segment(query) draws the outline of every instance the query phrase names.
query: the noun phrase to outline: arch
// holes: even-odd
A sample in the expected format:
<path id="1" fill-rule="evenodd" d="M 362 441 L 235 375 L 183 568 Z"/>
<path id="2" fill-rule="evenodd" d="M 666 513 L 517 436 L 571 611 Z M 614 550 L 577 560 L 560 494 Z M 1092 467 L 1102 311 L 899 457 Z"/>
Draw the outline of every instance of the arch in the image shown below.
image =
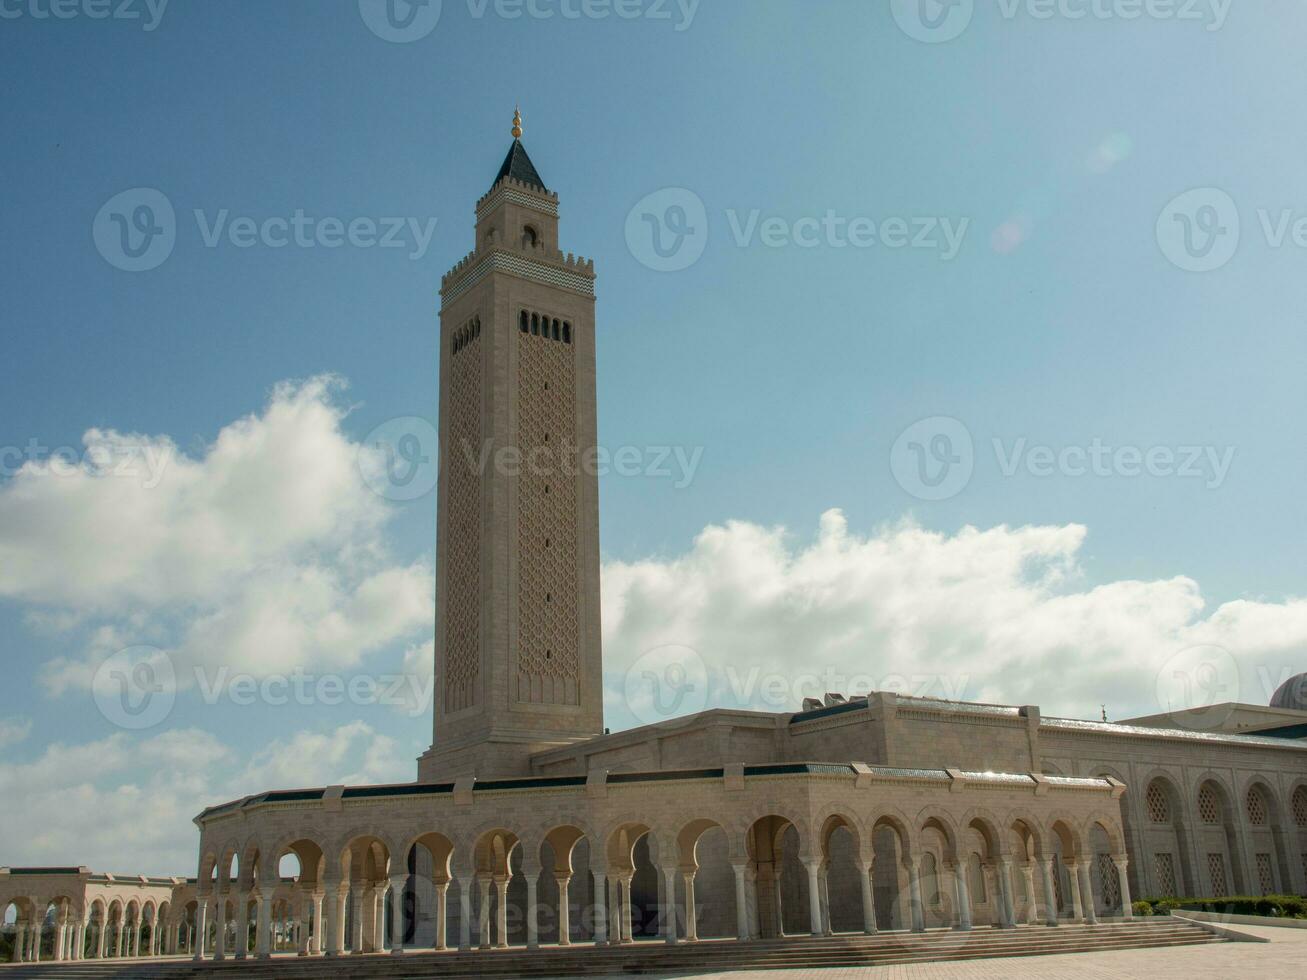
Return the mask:
<path id="1" fill-rule="evenodd" d="M 1084 856 L 1085 849 L 1083 836 L 1078 824 L 1072 817 L 1058 815 L 1052 818 L 1049 827 L 1049 839 L 1059 848 L 1062 859 L 1078 861 Z"/>
<path id="2" fill-rule="evenodd" d="M 539 236 L 537 231 L 534 226 L 530 224 L 523 225 L 521 241 L 523 249 L 532 249 L 536 247 L 539 241 Z"/>
<path id="3" fill-rule="evenodd" d="M 264 877 L 271 881 L 279 881 L 281 877 L 281 866 L 284 858 L 289 855 L 293 855 L 299 863 L 299 873 L 294 880 L 307 888 L 315 888 L 321 881 L 326 868 L 325 852 L 317 842 L 307 837 L 291 835 L 280 840 L 265 853 L 272 865 L 264 871 Z"/>

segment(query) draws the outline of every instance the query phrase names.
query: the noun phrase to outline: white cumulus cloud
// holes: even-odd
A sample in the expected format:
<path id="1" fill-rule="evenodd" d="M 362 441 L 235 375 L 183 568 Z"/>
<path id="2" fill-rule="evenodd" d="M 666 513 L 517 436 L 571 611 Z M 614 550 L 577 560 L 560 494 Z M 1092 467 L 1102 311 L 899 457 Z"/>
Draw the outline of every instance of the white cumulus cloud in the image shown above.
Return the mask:
<path id="1" fill-rule="evenodd" d="M 388 556 L 384 528 L 393 510 L 361 479 L 358 446 L 342 431 L 341 381 L 331 376 L 277 385 L 263 411 L 229 423 L 199 453 L 184 453 L 170 438 L 92 429 L 84 435 L 84 453 L 77 459 L 32 459 L 0 486 L 0 595 L 24 604 L 34 627 L 59 632 L 84 630 L 83 653 L 47 664 L 44 680 L 53 692 L 87 685 L 95 664 L 119 648 L 140 644 L 159 646 L 171 653 L 181 673 L 189 666 L 223 666 L 260 675 L 310 665 L 317 669 L 345 669 L 391 643 L 412 643 L 432 627 L 434 581 L 429 564 L 399 565 Z"/>
<path id="2" fill-rule="evenodd" d="M 634 562 L 609 562 L 604 569 L 603 613 L 608 721 L 617 728 L 651 720 L 637 675 L 649 670 L 649 651 L 669 650 L 674 671 L 660 681 L 673 695 L 679 685 L 706 676 L 708 691 L 667 703 L 796 710 L 804 696 L 889 689 L 928 695 L 1041 706 L 1046 713 L 1093 718 L 1104 703 L 1115 718 L 1164 710 L 1163 695 L 1266 703 L 1274 686 L 1301 667 L 1307 644 L 1307 600 L 1229 602 L 1209 611 L 1197 583 L 1188 577 L 1086 585 L 1077 560 L 1087 533 L 1083 526 L 965 528 L 949 536 L 905 522 L 864 536 L 850 531 L 841 512 L 825 512 L 814 540 L 798 543 L 783 530 L 736 521 L 706 528 L 684 555 Z M 1183 651 L 1208 644 L 1222 647 L 1237 666 L 1237 676 L 1221 678 L 1221 688 L 1207 691 L 1158 682 Z"/>

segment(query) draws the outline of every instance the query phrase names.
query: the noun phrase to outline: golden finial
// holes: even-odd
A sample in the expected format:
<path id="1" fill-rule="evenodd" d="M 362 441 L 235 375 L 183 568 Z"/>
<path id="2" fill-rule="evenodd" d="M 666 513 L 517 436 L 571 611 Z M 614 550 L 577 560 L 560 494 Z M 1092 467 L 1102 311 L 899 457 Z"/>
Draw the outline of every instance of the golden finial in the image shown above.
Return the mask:
<path id="1" fill-rule="evenodd" d="M 522 117 L 520 111 L 520 107 L 515 107 L 512 131 L 512 136 L 516 139 L 520 139 L 523 134 L 522 123 Z"/>

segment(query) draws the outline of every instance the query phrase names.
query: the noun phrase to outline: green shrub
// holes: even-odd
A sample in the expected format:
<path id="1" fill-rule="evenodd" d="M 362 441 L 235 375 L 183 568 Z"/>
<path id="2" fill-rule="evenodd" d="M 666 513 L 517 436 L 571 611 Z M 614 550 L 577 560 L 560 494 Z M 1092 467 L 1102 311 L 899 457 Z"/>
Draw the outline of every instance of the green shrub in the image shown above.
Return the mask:
<path id="1" fill-rule="evenodd" d="M 1263 896 L 1232 896 L 1207 899 L 1170 897 L 1150 899 L 1134 903 L 1136 907 L 1142 904 L 1150 905 L 1153 914 L 1168 914 L 1175 909 L 1207 912 L 1215 914 L 1228 914 L 1298 918 L 1307 919 L 1307 898 L 1290 895 L 1267 895 Z"/>
<path id="2" fill-rule="evenodd" d="M 1154 913 L 1152 905 L 1147 901 L 1135 901 L 1131 903 L 1134 916 L 1152 916 Z"/>

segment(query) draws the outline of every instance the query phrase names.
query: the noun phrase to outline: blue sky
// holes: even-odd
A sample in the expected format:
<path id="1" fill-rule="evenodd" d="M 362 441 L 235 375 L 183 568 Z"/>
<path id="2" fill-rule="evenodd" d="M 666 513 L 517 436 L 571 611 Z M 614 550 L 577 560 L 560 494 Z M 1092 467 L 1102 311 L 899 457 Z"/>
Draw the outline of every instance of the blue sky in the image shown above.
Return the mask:
<path id="1" fill-rule="evenodd" d="M 165 826 L 92 835 L 59 820 L 0 863 L 87 861 L 115 871 L 188 871 L 188 805 L 264 788 L 258 780 L 410 777 L 431 719 L 386 707 L 205 705 L 185 690 L 167 721 L 146 733 L 116 729 L 76 678 L 119 648 L 152 645 L 193 663 L 221 664 L 222 628 L 254 600 L 238 586 L 276 567 L 278 587 L 328 577 L 356 623 L 297 634 L 301 661 L 374 676 L 422 663 L 435 498 L 395 503 L 353 488 L 319 492 L 373 428 L 398 416 L 435 419 L 439 277 L 472 247 L 473 207 L 504 157 L 513 104 L 522 103 L 529 154 L 562 203 L 562 245 L 597 262 L 600 439 L 604 446 L 703 450 L 692 480 L 608 475 L 601 482 L 609 715 L 615 728 L 649 718 L 623 699 L 622 670 L 667 643 L 688 646 L 710 673 L 751 664 L 786 676 L 814 661 L 851 671 L 956 670 L 971 697 L 1017 698 L 1073 713 L 1157 711 L 1152 679 L 1177 651 L 1209 643 L 1230 654 L 1243 700 L 1266 701 L 1266 679 L 1304 666 L 1303 433 L 1307 249 L 1294 242 L 1292 222 L 1307 215 L 1300 3 L 1198 3 L 1195 18 L 1121 15 L 1132 7 L 1104 0 L 1084 19 L 1009 0 L 981 4 L 955 39 L 923 43 L 896 21 L 912 4 L 855 2 L 631 3 L 632 16 L 544 0 L 517 18 L 514 5 L 447 0 L 431 33 L 403 44 L 378 38 L 355 2 L 170 2 L 150 31 L 145 20 L 45 16 L 47 0 L 3 0 L 0 27 L 5 235 L 0 240 L 6 373 L 0 391 L 0 446 L 81 446 L 88 429 L 172 440 L 193 480 L 156 513 L 87 482 L 9 466 L 0 480 L 0 638 L 8 681 L 0 690 L 3 808 L 29 826 L 64 799 L 127 799 L 188 750 L 210 760 Z M 205 246 L 204 229 L 220 218 L 290 218 L 298 210 L 316 218 L 401 217 L 435 232 L 413 248 Z M 105 202 L 134 187 L 162 192 L 177 213 L 176 247 L 157 269 L 126 273 L 97 250 L 92 228 Z M 668 188 L 703 205 L 703 255 L 681 271 L 656 272 L 625 233 L 633 207 Z M 959 422 L 971 440 L 972 476 L 943 500 L 913 492 L 912 469 L 939 431 L 895 443 L 914 422 L 942 417 Z M 1172 201 L 1205 188 L 1189 220 L 1239 218 L 1238 249 L 1210 272 L 1178 267 Z M 204 549 L 134 549 L 152 530 L 176 541 L 203 519 L 210 500 L 215 532 L 249 544 L 212 582 L 186 564 Z M 258 473 L 303 481 L 316 518 L 294 532 L 260 523 Z M 925 247 L 851 246 L 813 230 L 830 216 L 889 231 L 900 218 Z M 1156 475 L 1132 476 L 1128 454 L 1097 476 L 1074 465 L 1093 446 L 1162 453 Z M 196 490 L 230 471 L 250 477 L 233 498 Z M 143 834 L 167 837 L 168 867 L 134 867 L 150 852 Z M 403 613 L 360 609 L 392 588 L 410 604 Z M 939 603 L 967 578 L 981 584 L 941 617 Z M 79 542 L 61 506 L 97 518 Z M 36 779 L 41 760 L 67 763 L 63 783 Z M 934 245 L 943 226 L 963 230 L 954 256 Z M 69 760 L 122 755 L 112 772 Z"/>

